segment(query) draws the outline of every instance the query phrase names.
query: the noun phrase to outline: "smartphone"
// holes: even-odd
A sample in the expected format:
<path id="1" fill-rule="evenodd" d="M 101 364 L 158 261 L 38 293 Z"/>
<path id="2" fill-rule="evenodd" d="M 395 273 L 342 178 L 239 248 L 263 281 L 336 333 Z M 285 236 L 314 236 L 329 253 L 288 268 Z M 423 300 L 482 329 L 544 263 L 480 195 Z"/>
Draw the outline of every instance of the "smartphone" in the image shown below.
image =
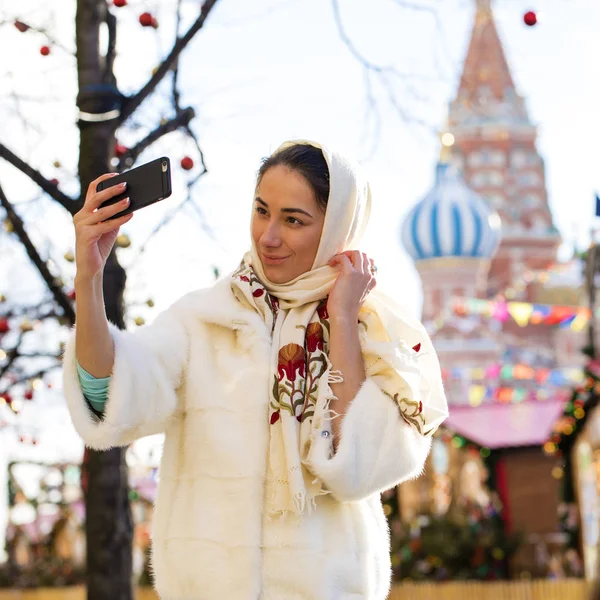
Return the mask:
<path id="1" fill-rule="evenodd" d="M 172 192 L 170 161 L 168 157 L 163 157 L 150 162 L 100 182 L 97 186 L 98 192 L 125 181 L 127 185 L 124 192 L 103 203 L 101 207 L 112 205 L 128 196 L 130 200 L 130 204 L 126 209 L 109 218 L 109 220 L 124 216 L 149 205 L 153 204 L 170 196 Z"/>

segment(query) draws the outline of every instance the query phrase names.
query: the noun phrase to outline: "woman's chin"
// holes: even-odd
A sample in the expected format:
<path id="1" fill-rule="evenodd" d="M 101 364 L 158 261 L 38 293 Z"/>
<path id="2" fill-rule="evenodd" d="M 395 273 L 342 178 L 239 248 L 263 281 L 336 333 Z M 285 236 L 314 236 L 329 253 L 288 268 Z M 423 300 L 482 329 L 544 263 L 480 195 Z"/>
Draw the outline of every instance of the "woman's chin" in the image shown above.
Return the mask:
<path id="1" fill-rule="evenodd" d="M 291 281 L 297 277 L 297 275 L 293 273 L 290 273 L 289 269 L 282 269 L 281 267 L 270 265 L 263 265 L 263 269 L 266 276 L 269 281 L 276 284 L 285 284 Z"/>

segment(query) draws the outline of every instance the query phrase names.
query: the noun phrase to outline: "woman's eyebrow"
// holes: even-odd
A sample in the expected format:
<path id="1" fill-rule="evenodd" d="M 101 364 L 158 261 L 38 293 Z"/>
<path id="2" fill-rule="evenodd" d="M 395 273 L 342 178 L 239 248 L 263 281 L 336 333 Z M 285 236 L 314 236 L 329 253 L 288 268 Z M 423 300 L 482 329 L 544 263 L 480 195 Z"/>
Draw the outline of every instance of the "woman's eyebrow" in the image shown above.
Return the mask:
<path id="1" fill-rule="evenodd" d="M 285 208 L 281 209 L 282 214 L 283 213 L 301 213 L 311 218 L 314 218 L 311 214 L 302 209 L 296 208 Z M 262 205 L 267 208 L 268 208 L 268 204 L 263 200 L 259 197 L 256 197 L 255 200 Z"/>

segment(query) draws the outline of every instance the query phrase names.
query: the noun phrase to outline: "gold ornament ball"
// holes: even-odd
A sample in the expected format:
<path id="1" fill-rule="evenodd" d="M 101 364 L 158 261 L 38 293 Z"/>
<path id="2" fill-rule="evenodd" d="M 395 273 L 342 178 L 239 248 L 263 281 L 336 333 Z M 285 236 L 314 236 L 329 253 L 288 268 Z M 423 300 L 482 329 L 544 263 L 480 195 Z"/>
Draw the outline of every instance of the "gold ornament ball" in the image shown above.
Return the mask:
<path id="1" fill-rule="evenodd" d="M 148 305 L 151 309 L 155 305 L 153 299 L 149 299 L 146 301 L 147 307 Z"/>
<path id="2" fill-rule="evenodd" d="M 60 162 L 61 161 L 56 160 L 55 162 L 54 160 L 53 166 L 58 169 L 59 168 L 62 166 Z"/>
<path id="3" fill-rule="evenodd" d="M 23 320 L 20 326 L 20 328 L 22 332 L 28 332 L 33 330 L 33 324 L 28 319 L 24 319 L 26 320 Z"/>
<path id="4" fill-rule="evenodd" d="M 137 326 L 141 326 L 145 324 L 145 319 L 142 317 L 138 317 L 135 319 L 135 323 Z"/>
<path id="5" fill-rule="evenodd" d="M 6 232 L 11 233 L 14 231 L 14 228 L 12 223 L 10 219 L 8 219 L 8 218 L 4 220 L 4 227 L 6 231 Z"/>
<path id="6" fill-rule="evenodd" d="M 74 253 L 71 251 L 67 251 L 64 256 L 64 259 L 68 261 L 69 262 L 74 262 L 75 258 Z"/>
<path id="7" fill-rule="evenodd" d="M 0 294 L 0 303 L 6 301 L 6 297 L 2 294 Z"/>
<path id="8" fill-rule="evenodd" d="M 129 237 L 125 234 L 121 234 L 117 237 L 116 242 L 117 246 L 121 248 L 127 248 L 131 245 L 131 241 Z"/>

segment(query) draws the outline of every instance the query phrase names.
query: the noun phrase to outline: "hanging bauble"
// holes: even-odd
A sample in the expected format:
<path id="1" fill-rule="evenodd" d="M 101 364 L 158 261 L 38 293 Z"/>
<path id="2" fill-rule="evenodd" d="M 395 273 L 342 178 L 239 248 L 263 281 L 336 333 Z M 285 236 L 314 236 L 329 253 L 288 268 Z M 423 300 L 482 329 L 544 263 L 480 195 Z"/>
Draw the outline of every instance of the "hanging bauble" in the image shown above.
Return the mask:
<path id="1" fill-rule="evenodd" d="M 181 159 L 181 167 L 185 170 L 190 170 L 193 168 L 194 164 L 193 159 L 190 157 L 186 156 Z"/>
<path id="2" fill-rule="evenodd" d="M 154 302 L 151 298 L 146 301 L 147 306 L 151 308 L 154 307 L 155 303 Z"/>
<path id="3" fill-rule="evenodd" d="M 34 393 L 33 390 L 29 389 L 30 390 L 26 390 L 24 394 L 24 398 L 27 400 L 32 400 L 33 398 Z"/>
<path id="4" fill-rule="evenodd" d="M 527 11 L 529 12 L 526 12 L 523 18 L 526 25 L 531 27 L 537 24 L 537 17 L 536 13 L 532 11 Z"/>
<path id="5" fill-rule="evenodd" d="M 2 393 L 4 394 L 0 394 L 0 400 L 4 400 L 9 406 L 12 402 L 12 396 L 7 392 Z"/>
<path id="6" fill-rule="evenodd" d="M 33 438 L 32 440 L 32 444 L 35 445 L 37 445 L 38 441 L 36 438 Z"/>
<path id="7" fill-rule="evenodd" d="M 50 183 L 55 186 L 58 186 L 59 182 L 60 181 L 56 178 L 53 178 L 49 180 L 49 184 Z"/>
<path id="8" fill-rule="evenodd" d="M 14 26 L 22 33 L 23 33 L 29 30 L 30 28 L 28 25 L 18 20 L 14 20 Z"/>
<path id="9" fill-rule="evenodd" d="M 4 302 L 6 301 L 6 297 L 2 294 L 0 294 L 0 303 Z"/>
<path id="10" fill-rule="evenodd" d="M 127 248 L 131 245 L 131 241 L 129 237 L 125 234 L 119 234 L 116 240 L 116 245 L 121 248 Z"/>
<path id="11" fill-rule="evenodd" d="M 25 319 L 21 322 L 20 327 L 21 331 L 24 333 L 28 332 L 33 330 L 33 325 L 29 319 Z"/>
<path id="12" fill-rule="evenodd" d="M 40 48 L 40 54 L 43 56 L 48 56 L 50 53 L 50 47 L 46 45 L 45 45 Z"/>
<path id="13" fill-rule="evenodd" d="M 136 317 L 134 323 L 138 326 L 143 326 L 145 323 L 145 319 L 142 317 Z"/>
<path id="14" fill-rule="evenodd" d="M 127 5 L 127 0 L 113 0 L 113 3 L 115 7 L 123 7 Z"/>
<path id="15" fill-rule="evenodd" d="M 145 27 L 149 27 L 152 26 L 153 22 L 153 18 L 152 14 L 148 12 L 145 12 L 140 15 L 139 20 L 140 24 Z"/>
<path id="16" fill-rule="evenodd" d="M 76 300 L 76 292 L 73 288 L 73 290 L 68 291 L 66 295 L 69 300 L 74 301 Z"/>
<path id="17" fill-rule="evenodd" d="M 121 158 L 128 150 L 128 149 L 125 145 L 118 143 L 116 143 L 114 149 L 114 153 L 117 158 Z"/>
<path id="18" fill-rule="evenodd" d="M 71 251 L 67 251 L 64 255 L 64 259 L 69 262 L 74 262 L 75 258 L 74 253 Z"/>
<path id="19" fill-rule="evenodd" d="M 14 227 L 12 221 L 8 218 L 4 220 L 4 228 L 7 233 L 11 233 L 14 231 Z"/>
<path id="20" fill-rule="evenodd" d="M 55 160 L 53 163 L 53 166 L 58 169 L 59 167 L 60 169 L 62 165 L 60 161 L 59 160 Z"/>
<path id="21" fill-rule="evenodd" d="M 10 330 L 10 327 L 7 319 L 5 318 L 0 318 L 0 335 L 5 334 Z"/>

